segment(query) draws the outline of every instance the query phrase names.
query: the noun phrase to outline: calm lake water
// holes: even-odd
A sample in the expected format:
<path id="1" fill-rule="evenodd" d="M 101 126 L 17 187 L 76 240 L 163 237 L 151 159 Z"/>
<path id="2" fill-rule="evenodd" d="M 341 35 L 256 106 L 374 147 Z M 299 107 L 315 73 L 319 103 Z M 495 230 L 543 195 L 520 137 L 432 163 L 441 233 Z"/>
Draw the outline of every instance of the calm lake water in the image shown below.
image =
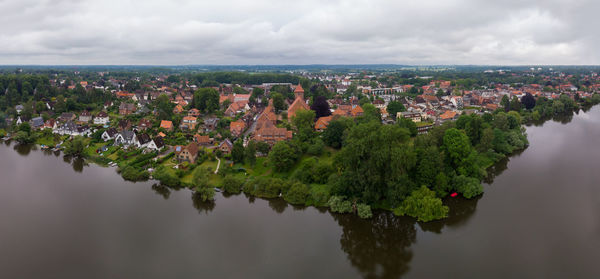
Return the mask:
<path id="1" fill-rule="evenodd" d="M 452 199 L 444 201 L 451 206 L 450 217 L 443 221 L 421 224 L 410 218 L 399 218 L 383 212 L 368 222 L 349 215 L 336 215 L 314 208 L 295 208 L 279 200 L 249 199 L 243 195 L 229 196 L 217 195 L 215 203 L 199 203 L 189 190 L 174 190 L 147 183 L 126 183 L 113 169 L 84 164 L 81 160 L 71 161 L 53 153 L 7 144 L 0 145 L 0 278 L 361 278 L 596 278 L 600 276 L 600 141 L 600 107 L 561 122 L 550 121 L 541 126 L 527 127 L 531 147 L 495 167 L 495 177 L 485 187 L 485 195 L 473 200 Z"/>

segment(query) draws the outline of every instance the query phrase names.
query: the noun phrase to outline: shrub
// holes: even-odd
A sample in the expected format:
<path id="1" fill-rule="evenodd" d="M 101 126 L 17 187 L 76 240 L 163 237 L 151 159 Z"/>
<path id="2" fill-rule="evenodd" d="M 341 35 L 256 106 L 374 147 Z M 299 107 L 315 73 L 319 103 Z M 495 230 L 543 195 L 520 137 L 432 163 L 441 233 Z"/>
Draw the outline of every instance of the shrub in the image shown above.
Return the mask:
<path id="1" fill-rule="evenodd" d="M 417 218 L 418 221 L 428 222 L 429 221 L 440 219 L 447 217 L 449 209 L 448 207 L 443 205 L 441 199 L 435 197 L 435 192 L 429 190 L 426 186 L 422 186 L 421 188 L 412 192 L 410 196 L 403 201 L 400 207 L 393 210 L 394 214 L 402 216 L 406 215 Z"/>
<path id="2" fill-rule="evenodd" d="M 367 219 L 372 217 L 373 215 L 371 209 L 372 208 L 368 205 L 363 203 L 361 203 L 357 205 L 358 216 L 363 219 Z"/>
<path id="3" fill-rule="evenodd" d="M 205 201 L 203 202 L 207 201 L 214 200 L 215 191 L 213 187 L 204 187 L 198 186 L 197 188 L 196 186 L 195 194 L 199 196 L 200 200 Z"/>
<path id="4" fill-rule="evenodd" d="M 163 166 L 161 166 L 155 170 L 153 174 L 153 178 L 161 182 L 162 185 L 173 187 L 180 186 L 180 182 L 179 178 L 168 170 Z"/>
<path id="5" fill-rule="evenodd" d="M 483 193 L 483 187 L 478 179 L 464 176 L 465 175 L 456 176 L 453 180 L 454 188 L 466 198 L 470 199 Z"/>
<path id="6" fill-rule="evenodd" d="M 229 193 L 236 194 L 240 193 L 241 190 L 244 185 L 244 180 L 243 178 L 232 175 L 226 175 L 223 180 L 223 182 L 222 187 L 225 192 Z"/>
<path id="7" fill-rule="evenodd" d="M 305 204 L 308 196 L 309 194 L 309 190 L 308 186 L 300 182 L 296 182 L 291 185 L 291 186 L 287 192 L 283 195 L 283 197 L 288 203 L 293 204 Z"/>
<path id="8" fill-rule="evenodd" d="M 143 170 L 137 169 L 134 167 L 130 166 L 126 166 L 121 172 L 122 177 L 126 180 L 132 181 L 136 181 L 145 180 L 149 178 L 149 174 L 147 171 Z"/>
<path id="9" fill-rule="evenodd" d="M 348 213 L 352 212 L 352 205 L 350 201 L 344 200 L 344 197 L 340 196 L 333 196 L 329 199 L 328 204 L 329 208 L 330 207 L 332 212 L 339 213 Z"/>

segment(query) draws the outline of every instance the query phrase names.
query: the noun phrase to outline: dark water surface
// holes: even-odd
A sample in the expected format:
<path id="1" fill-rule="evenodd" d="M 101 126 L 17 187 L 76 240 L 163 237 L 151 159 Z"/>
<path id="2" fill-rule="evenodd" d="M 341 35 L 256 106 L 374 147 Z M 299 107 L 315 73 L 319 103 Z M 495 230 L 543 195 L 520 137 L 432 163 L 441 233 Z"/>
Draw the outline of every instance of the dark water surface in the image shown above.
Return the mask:
<path id="1" fill-rule="evenodd" d="M 368 221 L 345 215 L 335 215 L 313 208 L 295 208 L 279 200 L 249 199 L 243 195 L 226 197 L 218 195 L 215 203 L 199 203 L 188 190 L 173 190 L 149 183 L 127 183 L 110 168 L 104 168 L 38 150 L 7 144 L 0 145 L 0 278 L 361 278 L 599 278 L 600 271 L 600 107 L 559 122 L 546 122 L 543 126 L 527 128 L 531 147 L 496 167 L 496 175 L 482 197 L 472 200 L 453 199 L 444 201 L 451 206 L 450 217 L 443 221 L 421 224 L 409 218 L 396 218 L 385 212 Z"/>

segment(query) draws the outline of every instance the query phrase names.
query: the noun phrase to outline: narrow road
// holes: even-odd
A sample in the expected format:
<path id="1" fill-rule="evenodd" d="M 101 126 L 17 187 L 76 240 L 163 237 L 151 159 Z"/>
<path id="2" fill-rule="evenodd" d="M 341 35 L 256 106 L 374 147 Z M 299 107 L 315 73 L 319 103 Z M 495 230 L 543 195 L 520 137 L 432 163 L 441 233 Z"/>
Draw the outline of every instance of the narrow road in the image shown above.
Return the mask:
<path id="1" fill-rule="evenodd" d="M 216 158 L 218 161 L 218 163 L 216 169 L 214 173 L 217 174 L 220 166 L 220 160 L 217 156 Z"/>

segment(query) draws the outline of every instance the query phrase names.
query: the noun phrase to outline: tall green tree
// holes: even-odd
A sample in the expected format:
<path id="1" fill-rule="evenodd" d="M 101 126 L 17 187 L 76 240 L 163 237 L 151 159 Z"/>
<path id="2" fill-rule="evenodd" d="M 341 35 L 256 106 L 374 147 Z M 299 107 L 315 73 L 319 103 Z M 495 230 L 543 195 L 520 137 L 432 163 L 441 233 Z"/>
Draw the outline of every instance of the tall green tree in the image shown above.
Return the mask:
<path id="1" fill-rule="evenodd" d="M 398 111 L 399 112 L 407 111 L 403 104 L 397 101 L 392 101 L 388 103 L 387 110 L 388 114 L 394 119 L 396 119 Z"/>

